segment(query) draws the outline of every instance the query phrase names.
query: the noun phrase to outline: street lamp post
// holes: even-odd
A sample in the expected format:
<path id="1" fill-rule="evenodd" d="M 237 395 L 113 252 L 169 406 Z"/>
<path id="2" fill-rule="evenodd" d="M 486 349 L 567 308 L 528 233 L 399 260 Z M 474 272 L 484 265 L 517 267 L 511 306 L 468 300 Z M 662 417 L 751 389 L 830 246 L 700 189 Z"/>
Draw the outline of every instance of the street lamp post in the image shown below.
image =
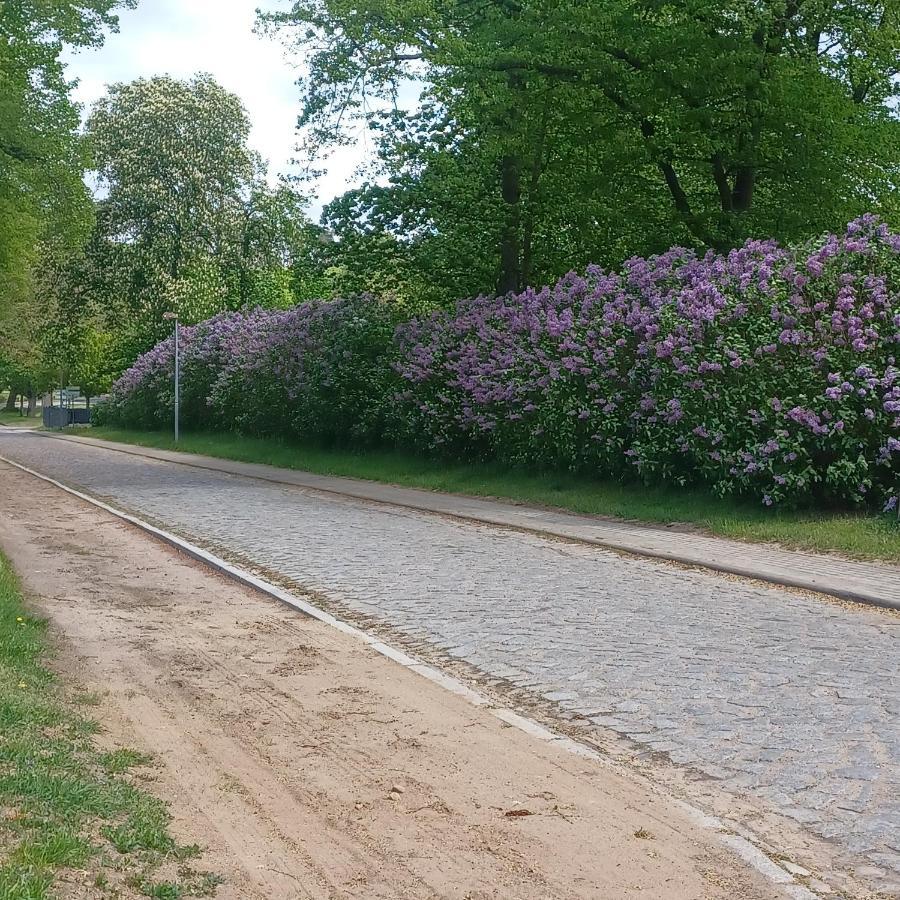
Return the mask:
<path id="1" fill-rule="evenodd" d="M 174 321 L 174 440 L 177 445 L 179 441 L 180 394 L 180 370 L 179 321 L 176 313 L 172 312 L 166 312 L 163 317 L 165 320 Z"/>

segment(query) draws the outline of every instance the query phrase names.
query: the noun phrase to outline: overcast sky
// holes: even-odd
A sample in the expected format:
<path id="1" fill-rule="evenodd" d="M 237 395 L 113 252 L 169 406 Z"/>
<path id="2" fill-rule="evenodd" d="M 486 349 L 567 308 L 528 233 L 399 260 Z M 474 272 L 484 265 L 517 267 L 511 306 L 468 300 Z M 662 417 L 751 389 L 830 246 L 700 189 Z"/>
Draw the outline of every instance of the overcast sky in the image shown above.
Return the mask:
<path id="1" fill-rule="evenodd" d="M 120 13 L 120 33 L 110 35 L 101 50 L 85 50 L 66 57 L 69 77 L 79 81 L 75 96 L 87 108 L 104 93 L 108 84 L 162 73 L 185 79 L 199 71 L 210 72 L 218 82 L 241 98 L 253 123 L 251 143 L 269 161 L 271 174 L 289 172 L 296 140 L 295 132 L 300 93 L 295 83 L 302 58 L 287 59 L 279 42 L 253 34 L 256 6 L 272 9 L 285 4 L 285 0 L 141 0 L 137 9 Z M 329 172 L 314 185 L 318 196 L 311 212 L 317 216 L 322 203 L 343 192 L 353 181 L 353 171 L 365 154 L 365 146 L 342 151 L 329 162 Z"/>

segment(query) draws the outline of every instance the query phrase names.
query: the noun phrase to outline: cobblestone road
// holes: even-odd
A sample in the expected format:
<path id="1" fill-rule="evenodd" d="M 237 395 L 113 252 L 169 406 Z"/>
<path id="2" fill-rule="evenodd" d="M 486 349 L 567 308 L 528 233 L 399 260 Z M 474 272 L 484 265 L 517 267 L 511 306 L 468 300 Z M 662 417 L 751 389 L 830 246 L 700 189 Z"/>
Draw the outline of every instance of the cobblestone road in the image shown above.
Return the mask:
<path id="1" fill-rule="evenodd" d="M 900 887 L 900 618 L 895 613 L 842 606 L 788 592 L 524 534 L 453 522 L 432 516 L 171 464 L 0 429 L 0 454 L 152 518 L 203 543 L 228 549 L 304 586 L 336 597 L 346 606 L 428 640 L 458 658 L 538 694 L 710 776 L 731 792 L 755 795 L 854 856 L 864 859 L 870 875 L 881 869 L 880 883 Z"/>

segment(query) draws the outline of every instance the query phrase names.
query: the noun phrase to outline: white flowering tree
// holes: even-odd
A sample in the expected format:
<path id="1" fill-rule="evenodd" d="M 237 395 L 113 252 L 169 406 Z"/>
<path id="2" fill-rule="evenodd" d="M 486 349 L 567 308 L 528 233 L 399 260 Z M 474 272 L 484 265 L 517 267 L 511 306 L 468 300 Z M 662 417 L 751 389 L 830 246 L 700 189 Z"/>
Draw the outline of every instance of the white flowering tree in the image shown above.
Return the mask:
<path id="1" fill-rule="evenodd" d="M 114 370 L 130 363 L 137 353 L 153 345 L 168 329 L 162 314 L 173 309 L 185 323 L 202 320 L 220 310 L 250 305 L 290 306 L 298 296 L 295 274 L 303 269 L 318 236 L 304 213 L 305 200 L 287 184 L 269 187 L 263 162 L 248 144 L 250 121 L 239 99 L 202 73 L 187 81 L 162 76 L 114 85 L 93 109 L 86 125 L 100 191 L 96 229 L 79 266 L 78 283 L 84 287 L 80 316 L 101 315 L 115 338 L 109 345 Z"/>
<path id="2" fill-rule="evenodd" d="M 248 145 L 250 122 L 240 100 L 217 84 L 210 76 L 199 75 L 187 82 L 162 76 L 113 86 L 94 108 L 86 125 L 103 201 L 97 223 L 108 247 L 101 259 L 119 314 L 136 324 L 145 340 L 157 335 L 165 311 L 174 307 L 186 319 L 196 318 L 225 303 L 223 282 L 217 270 L 206 262 L 229 252 L 239 238 L 240 211 L 263 167 Z"/>

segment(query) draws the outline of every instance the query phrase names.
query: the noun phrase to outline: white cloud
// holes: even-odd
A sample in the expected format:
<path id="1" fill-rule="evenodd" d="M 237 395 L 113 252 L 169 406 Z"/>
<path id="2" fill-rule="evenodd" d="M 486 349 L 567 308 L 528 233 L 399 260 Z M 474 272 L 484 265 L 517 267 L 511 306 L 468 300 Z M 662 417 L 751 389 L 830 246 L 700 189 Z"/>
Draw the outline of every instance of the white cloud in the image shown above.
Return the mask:
<path id="1" fill-rule="evenodd" d="M 197 72 L 209 72 L 218 82 L 241 98 L 252 120 L 251 143 L 269 163 L 272 175 L 291 172 L 296 140 L 296 122 L 299 110 L 298 60 L 289 61 L 277 41 L 253 33 L 255 11 L 261 0 L 144 0 L 136 10 L 120 13 L 120 33 L 109 35 L 103 48 L 66 55 L 68 76 L 79 81 L 74 97 L 87 108 L 105 93 L 108 84 L 161 74 L 185 79 Z M 366 154 L 365 144 L 340 150 L 329 160 L 328 173 L 314 185 L 315 199 L 312 212 L 317 213 L 322 204 L 354 184 L 353 172 Z M 262 5 L 272 9 L 278 4 L 270 0 Z"/>

